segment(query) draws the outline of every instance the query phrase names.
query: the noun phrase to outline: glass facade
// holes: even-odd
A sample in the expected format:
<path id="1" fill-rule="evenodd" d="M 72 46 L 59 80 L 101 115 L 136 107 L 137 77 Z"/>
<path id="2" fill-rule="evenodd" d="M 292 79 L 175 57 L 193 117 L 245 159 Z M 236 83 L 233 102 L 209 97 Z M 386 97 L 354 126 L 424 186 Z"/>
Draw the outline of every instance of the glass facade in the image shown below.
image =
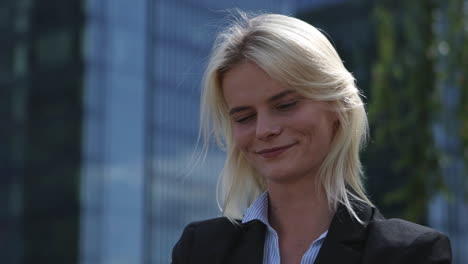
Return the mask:
<path id="1" fill-rule="evenodd" d="M 145 190 L 143 186 L 145 157 L 145 93 L 148 88 L 145 81 L 146 32 L 145 1 L 86 1 L 86 22 L 84 34 L 84 47 L 83 54 L 86 67 L 84 92 L 83 159 L 83 168 L 81 178 L 81 194 L 82 198 L 80 263 L 139 263 L 142 258 L 143 232 L 142 227 Z"/>
<path id="2" fill-rule="evenodd" d="M 30 7 L 18 4 L 12 1 L 7 1 L 0 4 L 0 33 L 3 37 L 0 46 L 0 113 L 1 126 L 0 133 L 0 175 L 0 231 L 4 235 L 0 236 L 0 260 L 10 263 L 18 263 L 22 260 L 24 239 L 24 208 L 23 204 L 24 186 L 24 166 L 26 159 L 25 147 L 26 137 L 26 99 L 29 81 L 29 73 L 26 68 L 27 40 L 30 30 L 24 25 L 30 17 Z"/>
<path id="3" fill-rule="evenodd" d="M 2 34 L 0 68 L 2 143 L 1 183 L 2 205 L 0 211 L 0 218 L 2 233 L 0 240 L 0 260 L 5 263 L 73 263 L 77 261 L 78 252 L 79 230 L 78 225 L 80 212 L 78 187 L 80 179 L 81 153 L 82 78 L 83 74 L 80 50 L 80 43 L 83 15 L 81 1 L 32 1 L 23 0 L 19 1 L 2 1 L 0 5 L 1 23 L 0 29 Z M 52 8 L 61 12 L 49 12 Z"/>

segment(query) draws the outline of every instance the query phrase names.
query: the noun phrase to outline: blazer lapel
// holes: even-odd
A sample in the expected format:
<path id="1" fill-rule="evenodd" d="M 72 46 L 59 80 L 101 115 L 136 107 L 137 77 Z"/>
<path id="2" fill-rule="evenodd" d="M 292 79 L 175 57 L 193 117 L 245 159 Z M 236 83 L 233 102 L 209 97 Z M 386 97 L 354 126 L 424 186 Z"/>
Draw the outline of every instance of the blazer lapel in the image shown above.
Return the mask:
<path id="1" fill-rule="evenodd" d="M 261 264 L 263 261 L 263 253 L 265 234 L 266 227 L 260 220 L 254 220 L 249 222 L 242 225 L 240 230 L 241 234 L 239 235 L 237 240 L 234 244 L 225 260 L 221 263 L 232 263 L 255 264 Z"/>
<path id="2" fill-rule="evenodd" d="M 345 207 L 340 205 L 332 221 L 327 235 L 316 259 L 315 264 L 343 263 L 352 264 L 359 263 L 367 236 L 367 226 L 359 223 L 350 215 Z M 373 218 L 374 209 L 366 205 L 359 204 L 359 208 L 355 209 L 360 219 L 366 223 Z"/>

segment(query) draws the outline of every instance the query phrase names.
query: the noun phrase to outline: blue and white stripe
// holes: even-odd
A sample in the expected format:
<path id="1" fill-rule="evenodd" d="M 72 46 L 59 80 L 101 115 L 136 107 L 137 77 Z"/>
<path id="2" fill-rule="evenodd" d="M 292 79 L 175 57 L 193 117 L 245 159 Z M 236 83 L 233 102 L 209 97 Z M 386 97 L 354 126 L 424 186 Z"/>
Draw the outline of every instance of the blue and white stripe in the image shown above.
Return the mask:
<path id="1" fill-rule="evenodd" d="M 268 218 L 268 192 L 263 192 L 246 211 L 242 223 L 246 223 L 253 220 L 257 219 L 264 223 L 267 227 L 266 235 L 265 236 L 264 249 L 263 264 L 280 264 L 280 258 L 278 236 L 276 232 L 269 223 Z M 328 231 L 326 231 L 321 235 L 313 242 L 303 256 L 300 264 L 313 264 L 324 241 Z"/>

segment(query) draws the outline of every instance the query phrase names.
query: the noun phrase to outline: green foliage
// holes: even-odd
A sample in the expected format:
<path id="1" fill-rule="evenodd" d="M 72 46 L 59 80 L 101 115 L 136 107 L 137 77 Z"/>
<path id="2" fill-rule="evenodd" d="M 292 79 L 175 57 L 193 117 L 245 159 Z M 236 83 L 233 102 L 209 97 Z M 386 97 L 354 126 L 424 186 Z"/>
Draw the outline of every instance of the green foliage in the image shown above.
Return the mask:
<path id="1" fill-rule="evenodd" d="M 441 54 L 441 56 L 446 56 L 447 66 L 443 73 L 442 80 L 450 83 L 459 89 L 460 95 L 457 112 L 458 112 L 459 128 L 458 134 L 461 142 L 460 151 L 465 161 L 465 168 L 468 172 L 468 13 L 466 13 L 468 2 L 463 0 L 451 0 L 453 1 L 443 2 L 448 24 L 447 30 L 443 36 L 443 40 L 446 44 L 448 50 L 447 54 Z M 466 193 L 466 198 L 468 201 L 468 193 Z"/>
<path id="2" fill-rule="evenodd" d="M 462 154 L 464 157 L 468 168 L 468 14 L 466 14 L 467 7 L 463 6 L 468 4 L 466 1 L 460 0 L 447 1 L 447 8 L 448 29 L 446 33 L 446 39 L 449 52 L 447 57 L 448 61 L 448 66 L 446 70 L 448 74 L 444 77 L 453 81 L 455 85 L 460 88 L 460 99 L 458 113 L 459 111 L 460 128 L 459 135 L 460 133 L 462 144 Z"/>
<path id="3" fill-rule="evenodd" d="M 379 170 L 387 172 L 383 176 L 393 179 L 383 178 L 378 175 L 372 175 L 381 181 L 391 181 L 398 186 L 396 190 L 388 191 L 382 195 L 381 201 L 384 205 L 399 204 L 404 207 L 403 214 L 398 216 L 414 221 L 423 222 L 427 204 L 433 190 L 441 188 L 441 176 L 438 169 L 437 160 L 431 129 L 433 112 L 437 110 L 437 105 L 434 99 L 435 87 L 434 58 L 432 54 L 434 38 L 432 30 L 432 15 L 435 8 L 430 1 L 411 1 L 400 0 L 389 2 L 382 1 L 377 2 L 374 12 L 376 22 L 377 48 L 378 52 L 375 64 L 373 68 L 370 91 L 369 116 L 374 142 L 368 146 L 375 157 L 386 162 L 381 162 Z"/>

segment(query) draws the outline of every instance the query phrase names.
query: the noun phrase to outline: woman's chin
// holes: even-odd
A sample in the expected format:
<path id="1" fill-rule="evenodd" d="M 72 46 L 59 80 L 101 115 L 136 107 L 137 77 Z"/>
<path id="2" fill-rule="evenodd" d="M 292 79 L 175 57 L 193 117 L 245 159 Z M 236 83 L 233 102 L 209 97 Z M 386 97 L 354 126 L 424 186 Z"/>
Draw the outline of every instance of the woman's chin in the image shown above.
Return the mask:
<path id="1" fill-rule="evenodd" d="M 263 174 L 265 178 L 268 183 L 281 184 L 289 184 L 297 181 L 302 177 L 300 177 L 296 174 L 289 172 L 274 171 L 267 174 Z"/>

